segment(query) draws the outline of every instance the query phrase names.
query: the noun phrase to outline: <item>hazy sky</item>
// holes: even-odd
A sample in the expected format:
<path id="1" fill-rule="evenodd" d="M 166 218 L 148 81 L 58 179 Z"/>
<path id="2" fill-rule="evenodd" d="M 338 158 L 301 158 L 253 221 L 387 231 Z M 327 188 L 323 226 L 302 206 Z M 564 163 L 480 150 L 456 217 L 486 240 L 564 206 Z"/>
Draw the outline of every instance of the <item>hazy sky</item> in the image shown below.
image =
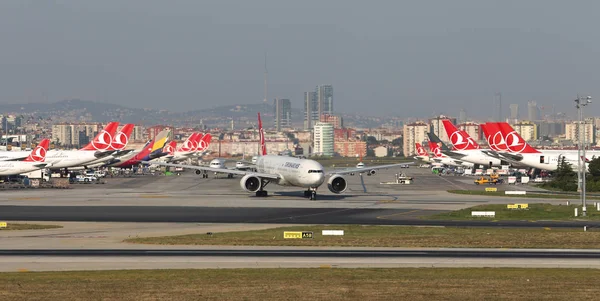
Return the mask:
<path id="1" fill-rule="evenodd" d="M 280 1 L 198 1 L 60 1 L 0 0 L 0 103 L 56 101 L 68 98 L 79 98 L 141 107 L 162 108 L 178 111 L 211 107 L 218 104 L 257 103 L 263 100 L 264 52 L 268 52 L 269 98 L 288 97 L 296 109 L 303 105 L 303 92 L 311 90 L 318 84 L 333 84 L 336 111 L 406 116 L 429 116 L 434 113 L 458 114 L 461 107 L 471 115 L 483 115 L 490 109 L 495 92 L 502 92 L 506 116 L 510 102 L 521 104 L 521 116 L 526 115 L 526 101 L 531 100 L 573 114 L 572 100 L 577 93 L 590 94 L 598 101 L 589 108 L 589 114 L 600 115 L 600 2 L 544 0 L 496 1 L 475 0 L 411 1 Z"/>

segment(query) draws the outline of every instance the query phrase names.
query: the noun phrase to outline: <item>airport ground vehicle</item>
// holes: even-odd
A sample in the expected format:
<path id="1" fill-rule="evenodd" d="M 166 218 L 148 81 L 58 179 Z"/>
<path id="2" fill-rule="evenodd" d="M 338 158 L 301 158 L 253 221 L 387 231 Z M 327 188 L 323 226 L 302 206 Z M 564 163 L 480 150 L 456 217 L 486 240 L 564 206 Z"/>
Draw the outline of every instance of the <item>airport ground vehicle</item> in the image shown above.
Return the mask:
<path id="1" fill-rule="evenodd" d="M 88 183 L 97 181 L 98 178 L 94 176 L 84 175 L 76 175 L 72 177 L 70 179 L 71 183 L 78 182 Z"/>
<path id="2" fill-rule="evenodd" d="M 477 185 L 489 184 L 490 185 L 494 184 L 495 185 L 503 183 L 503 180 L 496 177 L 497 178 L 492 177 L 486 178 L 488 177 L 480 177 L 473 182 Z"/>

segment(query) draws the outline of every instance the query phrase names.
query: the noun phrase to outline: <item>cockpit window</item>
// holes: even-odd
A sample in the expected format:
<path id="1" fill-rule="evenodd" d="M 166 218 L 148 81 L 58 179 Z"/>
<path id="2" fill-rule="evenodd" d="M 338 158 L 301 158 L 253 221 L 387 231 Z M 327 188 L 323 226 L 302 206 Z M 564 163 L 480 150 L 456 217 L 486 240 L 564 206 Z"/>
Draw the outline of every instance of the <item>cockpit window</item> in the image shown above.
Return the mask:
<path id="1" fill-rule="evenodd" d="M 308 173 L 323 173 L 323 171 L 321 170 L 309 170 Z"/>

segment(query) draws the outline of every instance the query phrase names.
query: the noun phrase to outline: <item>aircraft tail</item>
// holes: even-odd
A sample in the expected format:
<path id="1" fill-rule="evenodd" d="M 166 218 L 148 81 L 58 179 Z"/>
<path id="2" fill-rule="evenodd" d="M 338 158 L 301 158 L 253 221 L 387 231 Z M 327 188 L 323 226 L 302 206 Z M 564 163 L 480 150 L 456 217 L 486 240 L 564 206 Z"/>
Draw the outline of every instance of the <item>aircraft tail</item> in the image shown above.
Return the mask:
<path id="1" fill-rule="evenodd" d="M 32 151 L 29 156 L 25 159 L 24 158 L 24 162 L 45 162 L 46 156 L 47 151 L 49 147 L 50 141 L 49 139 L 43 139 Z"/>
<path id="2" fill-rule="evenodd" d="M 196 148 L 198 143 L 197 140 L 202 134 L 200 133 L 194 132 L 185 140 L 181 146 L 177 148 L 177 151 L 187 152 L 191 152 L 192 151 Z"/>
<path id="3" fill-rule="evenodd" d="M 211 142 L 212 136 L 210 133 L 207 133 L 198 140 L 198 146 L 196 149 L 196 151 L 201 152 L 205 151 L 207 149 Z"/>
<path id="4" fill-rule="evenodd" d="M 473 138 L 468 135 L 465 131 L 457 129 L 449 120 L 445 119 L 446 120 L 442 120 L 445 130 L 452 144 L 454 150 L 460 151 L 465 150 L 472 150 L 480 148 Z"/>
<path id="5" fill-rule="evenodd" d="M 417 154 L 418 156 L 429 157 L 429 155 L 423 146 L 419 143 L 415 143 Z"/>
<path id="6" fill-rule="evenodd" d="M 125 149 L 128 143 L 128 141 L 133 131 L 135 125 L 133 124 L 127 124 L 123 126 L 123 127 L 114 137 L 111 143 L 111 150 L 115 150 L 120 151 Z"/>
<path id="7" fill-rule="evenodd" d="M 99 132 L 93 140 L 80 150 L 91 150 L 95 151 L 96 150 L 103 151 L 110 150 L 113 139 L 118 127 L 119 122 L 110 122 Z"/>
<path id="8" fill-rule="evenodd" d="M 498 126 L 503 137 L 506 145 L 507 150 L 512 153 L 541 153 L 529 145 L 509 124 L 505 122 L 499 122 Z"/>
<path id="9" fill-rule="evenodd" d="M 430 150 L 435 158 L 440 158 L 444 157 L 441 150 L 441 142 L 435 142 L 431 140 L 429 140 L 429 146 Z"/>
<path id="10" fill-rule="evenodd" d="M 260 147 L 259 156 L 262 156 L 267 155 L 266 147 L 265 142 L 264 130 L 262 126 L 262 122 L 261 120 L 260 113 L 258 113 L 258 122 L 260 141 Z"/>
<path id="11" fill-rule="evenodd" d="M 168 153 L 168 155 L 174 156 L 177 145 L 176 141 L 172 140 L 174 141 L 170 141 L 167 145 L 166 144 L 163 150 L 163 153 Z"/>
<path id="12" fill-rule="evenodd" d="M 165 129 L 166 130 L 162 130 L 158 135 L 157 134 L 153 141 L 152 148 L 150 152 L 153 153 L 157 150 L 162 149 L 165 145 L 169 135 L 170 131 Z"/>

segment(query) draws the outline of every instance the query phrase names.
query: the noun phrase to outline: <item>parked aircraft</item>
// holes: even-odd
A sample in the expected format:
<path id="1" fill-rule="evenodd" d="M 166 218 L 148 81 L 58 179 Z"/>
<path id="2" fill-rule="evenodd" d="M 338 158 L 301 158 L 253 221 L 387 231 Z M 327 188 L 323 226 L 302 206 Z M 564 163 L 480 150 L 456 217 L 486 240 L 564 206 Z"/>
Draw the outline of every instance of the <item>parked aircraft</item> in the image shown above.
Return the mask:
<path id="1" fill-rule="evenodd" d="M 0 161 L 0 176 L 7 176 L 16 175 L 33 171 L 41 169 L 46 167 L 49 163 L 45 163 L 48 147 L 49 149 L 50 139 L 43 139 L 38 145 L 38 146 L 31 151 L 27 158 L 26 158 L 21 161 Z"/>

